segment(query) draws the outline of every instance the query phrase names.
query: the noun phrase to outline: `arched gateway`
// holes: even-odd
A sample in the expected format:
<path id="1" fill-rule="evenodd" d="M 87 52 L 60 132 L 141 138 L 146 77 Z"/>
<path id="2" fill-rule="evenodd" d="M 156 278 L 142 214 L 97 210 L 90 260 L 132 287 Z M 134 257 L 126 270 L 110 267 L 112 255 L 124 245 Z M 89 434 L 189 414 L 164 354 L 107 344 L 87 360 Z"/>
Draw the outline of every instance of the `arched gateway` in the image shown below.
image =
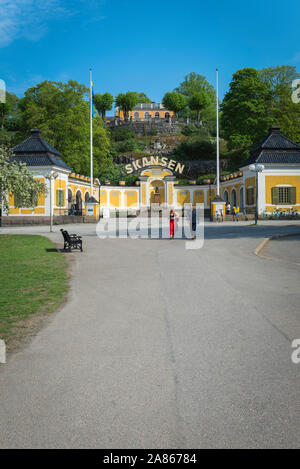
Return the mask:
<path id="1" fill-rule="evenodd" d="M 108 180 L 102 185 L 100 193 L 100 210 L 109 209 L 109 211 L 120 211 L 124 210 L 137 211 L 148 209 L 155 204 L 159 204 L 160 208 L 172 208 L 179 209 L 183 208 L 185 204 L 204 204 L 205 210 L 210 210 L 210 202 L 214 189 L 212 189 L 210 184 L 201 184 L 197 185 L 196 181 L 191 179 L 185 170 L 185 164 L 181 162 L 161 156 L 148 155 L 132 161 L 124 165 L 124 170 L 128 175 L 138 173 L 138 179 L 134 185 L 127 186 L 125 181 L 120 181 L 118 185 L 111 185 Z M 116 202 L 114 198 L 118 193 L 118 201 Z M 187 179 L 186 183 L 183 183 L 182 179 Z"/>

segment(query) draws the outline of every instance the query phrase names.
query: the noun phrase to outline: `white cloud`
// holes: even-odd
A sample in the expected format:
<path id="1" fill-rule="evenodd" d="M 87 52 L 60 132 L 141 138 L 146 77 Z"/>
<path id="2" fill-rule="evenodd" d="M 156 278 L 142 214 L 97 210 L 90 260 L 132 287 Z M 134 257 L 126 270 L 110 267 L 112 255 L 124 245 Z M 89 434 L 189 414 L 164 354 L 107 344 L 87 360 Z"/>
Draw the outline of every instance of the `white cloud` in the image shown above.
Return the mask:
<path id="1" fill-rule="evenodd" d="M 57 19 L 61 19 L 65 20 L 72 16 L 81 16 L 82 11 L 79 11 L 84 7 L 86 11 L 99 7 L 101 1 L 93 0 L 87 0 L 84 2 L 80 0 L 0 0 L 0 47 L 5 47 L 17 39 L 24 38 L 31 41 L 36 41 L 46 34 L 48 30 L 47 24 L 50 20 Z"/>

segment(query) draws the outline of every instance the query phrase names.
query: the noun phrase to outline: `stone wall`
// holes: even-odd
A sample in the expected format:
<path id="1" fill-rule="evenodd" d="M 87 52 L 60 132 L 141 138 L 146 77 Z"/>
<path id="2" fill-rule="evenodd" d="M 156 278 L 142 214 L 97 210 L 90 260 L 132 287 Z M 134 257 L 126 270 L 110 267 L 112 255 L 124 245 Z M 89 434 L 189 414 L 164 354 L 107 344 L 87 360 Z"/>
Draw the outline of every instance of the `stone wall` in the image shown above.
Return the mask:
<path id="1" fill-rule="evenodd" d="M 182 125 L 177 122 L 161 120 L 150 119 L 146 121 L 131 121 L 127 122 L 115 120 L 109 124 L 110 128 L 124 127 L 130 130 L 140 136 L 149 136 L 159 134 L 173 134 L 180 133 L 182 129 Z"/>

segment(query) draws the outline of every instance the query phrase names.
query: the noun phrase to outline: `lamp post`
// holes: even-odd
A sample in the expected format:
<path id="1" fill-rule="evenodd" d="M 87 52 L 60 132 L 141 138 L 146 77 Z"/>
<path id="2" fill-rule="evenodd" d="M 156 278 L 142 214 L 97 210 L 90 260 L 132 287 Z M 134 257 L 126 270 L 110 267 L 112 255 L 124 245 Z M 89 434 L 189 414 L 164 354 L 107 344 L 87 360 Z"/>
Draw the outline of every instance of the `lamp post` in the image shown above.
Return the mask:
<path id="1" fill-rule="evenodd" d="M 264 169 L 264 165 L 260 164 L 252 164 L 249 166 L 249 170 L 253 172 L 255 172 L 256 182 L 256 200 L 255 219 L 255 225 L 257 225 L 258 219 L 258 173 L 263 171 Z"/>
<path id="2" fill-rule="evenodd" d="M 53 206 L 52 199 L 52 180 L 56 179 L 58 177 L 58 173 L 51 171 L 51 172 L 46 174 L 45 177 L 49 180 L 50 192 L 50 232 L 53 232 L 52 225 L 53 227 L 53 209 L 52 204 Z"/>

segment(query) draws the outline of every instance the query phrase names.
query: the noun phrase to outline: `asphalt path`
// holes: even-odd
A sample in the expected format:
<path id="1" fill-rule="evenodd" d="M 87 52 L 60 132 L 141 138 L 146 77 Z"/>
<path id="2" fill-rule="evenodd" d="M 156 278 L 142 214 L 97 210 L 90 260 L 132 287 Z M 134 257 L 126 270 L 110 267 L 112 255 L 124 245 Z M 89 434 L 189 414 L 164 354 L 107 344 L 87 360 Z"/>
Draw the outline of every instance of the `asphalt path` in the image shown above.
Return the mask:
<path id="1" fill-rule="evenodd" d="M 283 259 L 275 260 L 254 255 L 253 251 L 264 237 L 276 234 L 300 232 L 300 223 L 269 223 L 256 227 L 241 223 L 207 224 L 205 228 L 205 241 L 202 249 L 185 249 L 185 241 L 180 239 L 98 239 L 94 225 L 73 225 L 68 229 L 83 235 L 84 252 L 65 253 L 72 259 L 72 278 L 69 299 L 29 344 L 9 357 L 7 364 L 0 366 L 0 448 L 292 448 L 300 446 L 300 366 L 291 361 L 291 342 L 300 336 L 300 266 L 293 262 L 296 241 L 280 241 L 284 250 Z M 22 233 L 45 234 L 60 246 L 62 241 L 58 226 L 53 234 L 49 234 L 46 227 L 2 228 L 0 233 Z"/>

